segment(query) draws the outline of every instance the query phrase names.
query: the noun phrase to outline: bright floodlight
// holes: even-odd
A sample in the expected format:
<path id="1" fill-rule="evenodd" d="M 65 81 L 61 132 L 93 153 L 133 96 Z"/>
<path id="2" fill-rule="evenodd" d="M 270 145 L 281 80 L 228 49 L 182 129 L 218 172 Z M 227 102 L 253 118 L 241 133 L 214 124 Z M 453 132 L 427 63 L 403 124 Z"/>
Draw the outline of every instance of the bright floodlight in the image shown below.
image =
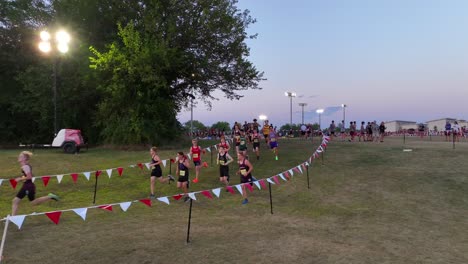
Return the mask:
<path id="1" fill-rule="evenodd" d="M 260 115 L 259 116 L 259 120 L 263 120 L 261 121 L 266 120 L 267 120 L 267 116 L 262 114 Z"/>
<path id="2" fill-rule="evenodd" d="M 62 30 L 61 30 L 56 33 L 56 39 L 57 43 L 69 43 L 71 38 L 70 39 L 70 35 L 66 32 Z"/>
<path id="3" fill-rule="evenodd" d="M 296 97 L 296 93 L 294 92 L 285 92 L 285 96 L 292 97 Z"/>
<path id="4" fill-rule="evenodd" d="M 68 44 L 64 43 L 59 43 L 57 46 L 57 50 L 62 53 L 64 53 L 68 52 L 69 49 Z"/>
<path id="5" fill-rule="evenodd" d="M 51 46 L 50 42 L 40 42 L 38 48 L 39 46 L 39 50 L 45 53 L 47 53 L 51 51 Z"/>
<path id="6" fill-rule="evenodd" d="M 46 31 L 41 31 L 40 33 L 40 37 L 42 41 L 49 41 L 50 39 L 50 34 Z"/>
<path id="7" fill-rule="evenodd" d="M 317 108 L 316 113 L 321 114 L 324 112 L 324 109 L 318 109 Z"/>
<path id="8" fill-rule="evenodd" d="M 342 104 L 341 107 L 345 108 L 346 106 L 346 104 Z"/>

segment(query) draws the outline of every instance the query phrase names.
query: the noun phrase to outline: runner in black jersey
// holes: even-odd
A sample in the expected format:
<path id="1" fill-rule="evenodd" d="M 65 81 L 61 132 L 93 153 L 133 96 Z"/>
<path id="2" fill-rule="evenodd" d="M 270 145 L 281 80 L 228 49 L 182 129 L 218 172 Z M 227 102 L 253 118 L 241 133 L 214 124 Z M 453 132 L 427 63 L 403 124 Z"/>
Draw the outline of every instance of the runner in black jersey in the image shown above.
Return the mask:
<path id="1" fill-rule="evenodd" d="M 238 173 L 240 176 L 240 181 L 242 185 L 243 195 L 244 199 L 241 204 L 247 204 L 248 202 L 247 192 L 244 184 L 249 183 L 247 184 L 251 184 L 253 180 L 252 178 L 253 178 L 251 173 L 253 169 L 253 167 L 251 163 L 247 160 L 243 153 L 239 153 L 238 155 L 238 159 L 239 169 Z"/>
<path id="2" fill-rule="evenodd" d="M 178 175 L 178 177 L 177 188 L 181 188 L 183 191 L 185 196 L 184 201 L 188 201 L 190 199 L 187 195 L 188 191 L 189 173 L 190 163 L 188 159 L 184 154 L 183 152 L 178 152 L 178 161 L 176 171 L 176 175 Z"/>
<path id="3" fill-rule="evenodd" d="M 160 165 L 162 162 L 160 158 L 157 153 L 157 147 L 152 147 L 150 150 L 151 159 L 151 163 L 148 165 L 153 168 L 152 169 L 150 179 L 150 198 L 155 199 L 155 191 L 154 193 L 156 179 L 158 179 L 160 183 L 167 183 L 175 180 L 173 176 L 169 175 L 166 178 L 162 177 L 162 170 Z"/>
<path id="4" fill-rule="evenodd" d="M 229 165 L 233 160 L 233 158 L 229 155 L 224 147 L 225 146 L 220 146 L 218 155 L 217 162 L 220 166 L 220 173 L 219 180 L 227 186 L 229 183 Z"/>
<path id="5" fill-rule="evenodd" d="M 255 131 L 254 131 L 252 139 L 253 143 L 253 150 L 254 150 L 256 154 L 257 160 L 259 160 L 260 156 L 260 138 L 259 134 Z"/>

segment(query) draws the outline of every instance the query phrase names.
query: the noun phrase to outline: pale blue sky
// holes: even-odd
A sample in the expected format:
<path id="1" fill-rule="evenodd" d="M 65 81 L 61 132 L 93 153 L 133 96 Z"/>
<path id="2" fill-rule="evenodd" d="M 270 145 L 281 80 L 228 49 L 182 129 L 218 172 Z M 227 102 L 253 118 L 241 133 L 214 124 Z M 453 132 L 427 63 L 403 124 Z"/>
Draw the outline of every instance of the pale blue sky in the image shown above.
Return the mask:
<path id="1" fill-rule="evenodd" d="M 322 128 L 333 119 L 337 121 L 342 119 L 342 109 L 335 107 L 346 103 L 346 122 L 403 120 L 422 122 L 443 117 L 467 119 L 468 85 L 468 1 L 460 0 L 394 0 L 390 1 L 368 0 L 293 0 L 289 1 L 273 0 L 239 0 L 239 9 L 249 9 L 257 22 L 248 29 L 248 33 L 258 33 L 258 39 L 248 41 L 251 52 L 250 60 L 263 72 L 268 80 L 261 83 L 262 90 L 244 92 L 245 97 L 239 101 L 230 101 L 219 96 L 220 100 L 213 103 L 211 111 L 201 104 L 194 109 L 194 119 L 209 125 L 218 121 L 249 121 L 263 113 L 277 126 L 290 122 L 290 100 L 284 95 L 284 91 L 293 91 L 304 97 L 293 99 L 293 123 L 301 123 L 301 109 L 298 103 L 308 103 L 304 109 L 306 123 L 318 122 L 317 108 L 333 107 L 322 115 Z M 179 121 L 184 122 L 190 120 L 190 109 L 179 113 Z"/>

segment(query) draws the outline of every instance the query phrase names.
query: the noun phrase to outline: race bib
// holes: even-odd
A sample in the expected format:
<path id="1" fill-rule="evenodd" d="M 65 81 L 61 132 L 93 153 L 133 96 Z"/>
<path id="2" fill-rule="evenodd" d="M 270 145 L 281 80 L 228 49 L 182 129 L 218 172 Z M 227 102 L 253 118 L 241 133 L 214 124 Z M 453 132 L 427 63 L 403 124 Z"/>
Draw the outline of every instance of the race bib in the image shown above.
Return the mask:
<path id="1" fill-rule="evenodd" d="M 238 141 L 240 138 L 240 136 L 235 136 L 235 137 Z"/>
<path id="2" fill-rule="evenodd" d="M 225 161 L 223 160 L 221 160 L 219 161 L 220 165 L 225 165 Z"/>
<path id="3" fill-rule="evenodd" d="M 241 145 L 245 145 L 245 141 L 241 141 L 240 143 Z"/>
<path id="4" fill-rule="evenodd" d="M 247 170 L 243 169 L 240 170 L 240 171 L 242 175 L 246 176 L 247 174 Z"/>
<path id="5" fill-rule="evenodd" d="M 271 142 L 275 142 L 276 140 L 276 138 L 271 138 Z"/>
<path id="6" fill-rule="evenodd" d="M 200 156 L 199 155 L 198 153 L 194 153 L 193 156 L 194 159 L 196 159 Z"/>
<path id="7" fill-rule="evenodd" d="M 258 143 L 259 141 L 256 137 L 254 140 L 254 143 Z"/>
<path id="8" fill-rule="evenodd" d="M 180 170 L 179 175 L 183 177 L 184 175 L 185 177 L 185 170 Z"/>

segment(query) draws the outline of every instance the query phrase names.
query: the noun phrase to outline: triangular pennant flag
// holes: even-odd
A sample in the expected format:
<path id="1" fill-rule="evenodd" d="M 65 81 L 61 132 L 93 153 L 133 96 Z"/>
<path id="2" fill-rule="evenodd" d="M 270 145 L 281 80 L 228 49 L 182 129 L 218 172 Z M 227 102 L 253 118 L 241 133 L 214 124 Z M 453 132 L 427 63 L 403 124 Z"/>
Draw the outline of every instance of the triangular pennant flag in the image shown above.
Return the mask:
<path id="1" fill-rule="evenodd" d="M 181 194 L 176 194 L 178 195 L 173 195 L 173 198 L 176 200 L 178 200 L 182 198 L 184 196 Z"/>
<path id="2" fill-rule="evenodd" d="M 235 194 L 234 190 L 233 190 L 232 186 L 226 186 L 226 188 L 231 194 Z"/>
<path id="3" fill-rule="evenodd" d="M 137 166 L 135 165 L 129 165 L 130 168 L 135 168 Z"/>
<path id="4" fill-rule="evenodd" d="M 264 179 L 260 179 L 262 180 L 259 180 L 260 184 L 264 190 L 265 188 L 266 190 L 266 184 Z"/>
<path id="5" fill-rule="evenodd" d="M 86 220 L 87 210 L 87 208 L 76 208 L 78 209 L 73 209 L 74 212 L 84 220 Z"/>
<path id="6" fill-rule="evenodd" d="M 169 205 L 170 203 L 168 197 L 160 197 L 156 199 L 158 200 L 165 203 Z"/>
<path id="7" fill-rule="evenodd" d="M 292 169 L 289 169 L 288 171 L 291 176 L 294 176 L 294 173 Z"/>
<path id="8" fill-rule="evenodd" d="M 56 212 L 51 212 L 45 213 L 47 217 L 57 225 L 59 223 L 60 217 L 62 213 L 61 211 L 54 211 Z"/>
<path id="9" fill-rule="evenodd" d="M 214 145 L 214 147 L 217 151 L 217 145 Z"/>
<path id="10" fill-rule="evenodd" d="M 127 211 L 131 204 L 131 202 L 124 202 L 119 204 L 122 210 L 125 212 Z"/>
<path id="11" fill-rule="evenodd" d="M 95 177 L 99 177 L 101 175 L 102 171 L 101 170 L 97 170 L 95 173 Z"/>
<path id="12" fill-rule="evenodd" d="M 204 168 L 208 168 L 208 163 L 207 162 L 203 162 L 202 167 Z"/>
<path id="13" fill-rule="evenodd" d="M 149 207 L 151 207 L 152 204 L 150 199 L 140 199 L 139 201 L 148 206 Z"/>
<path id="14" fill-rule="evenodd" d="M 90 179 L 90 172 L 85 172 L 83 173 L 87 180 L 89 181 Z"/>
<path id="15" fill-rule="evenodd" d="M 21 229 L 23 223 L 25 219 L 26 215 L 17 215 L 15 216 L 9 216 L 8 220 L 14 223 L 14 224 L 18 226 L 18 229 Z"/>
<path id="16" fill-rule="evenodd" d="M 196 198 L 195 193 L 188 193 L 188 195 L 192 200 L 196 200 Z"/>
<path id="17" fill-rule="evenodd" d="M 253 188 L 251 184 L 249 183 L 244 183 L 244 186 L 248 189 L 249 189 L 250 192 L 253 192 Z"/>
<path id="18" fill-rule="evenodd" d="M 268 183 L 269 182 L 270 184 L 274 184 L 276 183 L 272 181 L 271 178 L 268 178 L 266 179 Z"/>
<path id="19" fill-rule="evenodd" d="M 78 182 L 77 181 L 78 175 L 77 173 L 73 173 L 71 174 L 70 174 L 74 183 Z"/>
<path id="20" fill-rule="evenodd" d="M 319 147 L 316 151 L 318 153 L 322 153 L 322 151 Z"/>
<path id="21" fill-rule="evenodd" d="M 162 160 L 163 166 L 166 167 L 167 160 Z"/>
<path id="22" fill-rule="evenodd" d="M 284 173 L 280 173 L 279 175 L 281 179 L 284 179 L 282 180 L 287 181 L 283 174 Z"/>
<path id="23" fill-rule="evenodd" d="M 36 179 L 36 177 L 32 177 L 32 182 L 34 183 Z"/>
<path id="24" fill-rule="evenodd" d="M 171 158 L 170 161 L 171 163 L 175 163 L 175 159 Z"/>
<path id="25" fill-rule="evenodd" d="M 235 185 L 235 186 L 241 195 L 243 195 L 243 192 L 241 184 L 237 184 L 239 185 Z"/>
<path id="26" fill-rule="evenodd" d="M 0 179 L 0 187 L 2 185 L 3 179 Z"/>
<path id="27" fill-rule="evenodd" d="M 9 181 L 13 189 L 16 189 L 17 183 L 16 179 L 9 179 Z"/>
<path id="28" fill-rule="evenodd" d="M 119 176 L 122 176 L 123 170 L 123 169 L 124 168 L 121 167 L 117 168 L 117 169 Z"/>
<path id="29" fill-rule="evenodd" d="M 212 191 L 219 199 L 220 196 L 221 188 L 215 188 L 217 189 L 213 189 Z"/>
<path id="30" fill-rule="evenodd" d="M 279 179 L 278 181 L 278 176 L 274 176 L 272 177 L 276 184 L 280 184 Z"/>
<path id="31" fill-rule="evenodd" d="M 57 175 L 57 179 L 58 183 L 61 183 L 62 180 L 64 175 Z"/>
<path id="32" fill-rule="evenodd" d="M 189 154 L 187 154 L 187 156 L 190 160 L 191 159 L 191 155 Z"/>
<path id="33" fill-rule="evenodd" d="M 110 180 L 112 173 L 113 170 L 111 169 L 107 169 L 106 171 L 109 178 Z"/>
<path id="34" fill-rule="evenodd" d="M 298 169 L 295 171 L 302 174 L 303 172 L 301 165 L 299 165 L 295 168 Z"/>
<path id="35" fill-rule="evenodd" d="M 206 190 L 200 192 L 205 196 L 210 199 L 213 199 L 211 192 L 210 192 Z"/>
<path id="36" fill-rule="evenodd" d="M 143 164 L 142 163 L 138 163 L 137 165 L 142 171 L 143 167 Z"/>
<path id="37" fill-rule="evenodd" d="M 101 205 L 103 206 L 99 206 L 97 207 L 105 210 L 112 211 L 113 211 L 113 209 L 112 205 Z"/>
<path id="38" fill-rule="evenodd" d="M 149 170 L 150 170 L 150 163 L 145 163 L 146 168 Z"/>
<path id="39" fill-rule="evenodd" d="M 47 186 L 49 181 L 51 177 L 49 176 L 44 176 L 42 177 L 41 177 L 45 187 Z"/>
<path id="40" fill-rule="evenodd" d="M 310 163 L 309 162 L 305 162 L 305 165 L 308 166 L 309 166 Z"/>
<path id="41" fill-rule="evenodd" d="M 206 150 L 209 152 L 211 152 L 211 148 L 209 146 Z"/>
<path id="42" fill-rule="evenodd" d="M 261 189 L 261 187 L 259 181 L 254 181 L 254 183 L 257 187 L 260 191 Z"/>

